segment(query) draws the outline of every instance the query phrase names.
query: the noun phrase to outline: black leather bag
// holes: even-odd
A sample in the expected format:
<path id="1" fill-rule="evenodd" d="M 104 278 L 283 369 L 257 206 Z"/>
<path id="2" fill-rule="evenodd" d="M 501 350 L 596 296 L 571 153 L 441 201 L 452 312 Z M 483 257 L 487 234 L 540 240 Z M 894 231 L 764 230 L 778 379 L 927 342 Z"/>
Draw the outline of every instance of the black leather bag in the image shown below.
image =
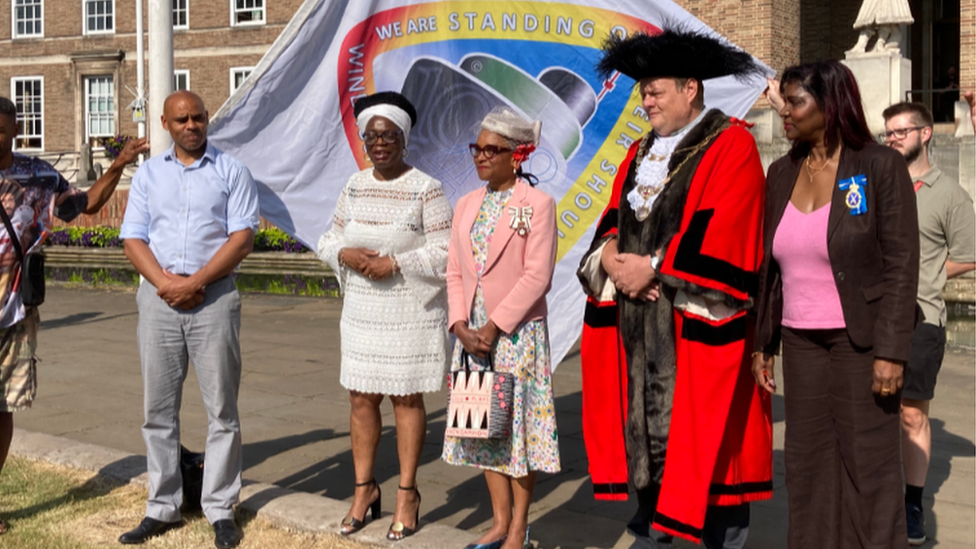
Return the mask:
<path id="1" fill-rule="evenodd" d="M 190 451 L 181 445 L 180 448 L 180 466 L 183 483 L 183 492 L 184 500 L 182 508 L 183 512 L 193 512 L 202 510 L 201 503 L 203 476 L 203 471 L 205 454 Z"/>
<path id="2" fill-rule="evenodd" d="M 38 306 L 44 303 L 45 297 L 44 255 L 39 252 L 30 252 L 25 257 L 20 241 L 4 208 L 0 205 L 0 216 L 18 256 L 21 265 L 19 287 L 18 292 L 25 306 Z"/>

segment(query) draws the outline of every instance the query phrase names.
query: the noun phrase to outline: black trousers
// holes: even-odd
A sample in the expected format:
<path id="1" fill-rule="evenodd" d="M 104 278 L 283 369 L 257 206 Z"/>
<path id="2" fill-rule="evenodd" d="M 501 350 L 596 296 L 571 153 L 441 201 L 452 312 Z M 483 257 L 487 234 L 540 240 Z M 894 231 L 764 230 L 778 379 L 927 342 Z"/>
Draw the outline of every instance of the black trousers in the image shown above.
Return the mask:
<path id="1" fill-rule="evenodd" d="M 786 427 L 785 440 L 786 483 L 789 503 L 788 549 L 908 549 L 907 541 L 900 455 L 899 393 L 882 399 L 871 392 L 874 356 L 871 350 L 854 348 L 845 330 L 793 330 L 784 328 L 782 337 Z"/>
<path id="2" fill-rule="evenodd" d="M 741 549 L 745 547 L 750 519 L 750 507 L 748 503 L 736 506 L 708 506 L 702 534 L 702 545 L 707 549 Z M 637 512 L 628 525 L 628 529 L 636 538 L 630 549 L 671 549 L 674 537 L 649 527 L 653 519 L 660 487 L 655 485 L 637 492 L 639 508 Z"/>

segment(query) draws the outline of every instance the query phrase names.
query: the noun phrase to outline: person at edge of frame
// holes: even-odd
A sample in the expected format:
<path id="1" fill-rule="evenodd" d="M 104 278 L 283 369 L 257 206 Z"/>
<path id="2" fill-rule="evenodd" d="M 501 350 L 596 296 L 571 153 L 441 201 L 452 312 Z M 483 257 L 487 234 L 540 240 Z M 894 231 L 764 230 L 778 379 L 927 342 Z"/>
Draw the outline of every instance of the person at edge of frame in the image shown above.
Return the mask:
<path id="1" fill-rule="evenodd" d="M 0 199 L 15 229 L 22 232 L 16 235 L 25 254 L 43 243 L 55 217 L 68 223 L 82 213 L 90 215 L 98 212 L 112 196 L 123 174 L 123 169 L 150 148 L 146 138 L 130 140 L 102 176 L 86 192 L 70 184 L 49 162 L 13 151 L 13 145 L 20 135 L 17 106 L 7 97 L 0 97 Z M 5 399 L 0 404 L 0 472 L 7 457 L 13 434 L 13 414 L 30 408 L 37 392 L 36 363 L 37 333 L 40 321 L 37 307 L 24 305 L 17 291 L 20 272 L 19 260 L 8 231 L 0 224 L 0 340 L 0 385 Z M 7 531 L 7 524 L 0 517 L 0 535 Z"/>
<path id="2" fill-rule="evenodd" d="M 958 183 L 930 162 L 929 153 L 934 123 L 932 113 L 922 104 L 901 102 L 884 109 L 885 129 L 881 137 L 887 145 L 901 153 L 905 158 L 914 186 L 919 223 L 920 253 L 917 302 L 924 314 L 924 320 L 916 326 L 912 336 L 911 354 L 905 368 L 901 407 L 902 453 L 905 481 L 905 508 L 909 545 L 922 545 L 926 541 L 922 496 L 929 466 L 932 445 L 929 410 L 945 351 L 947 310 L 942 292 L 947 280 L 976 269 L 976 216 L 972 199 Z"/>

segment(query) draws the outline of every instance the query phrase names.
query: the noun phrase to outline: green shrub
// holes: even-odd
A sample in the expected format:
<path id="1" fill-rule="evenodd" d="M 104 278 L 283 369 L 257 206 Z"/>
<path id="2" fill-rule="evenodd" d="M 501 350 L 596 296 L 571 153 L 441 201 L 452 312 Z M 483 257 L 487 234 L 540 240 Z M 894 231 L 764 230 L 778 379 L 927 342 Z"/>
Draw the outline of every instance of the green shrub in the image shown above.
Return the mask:
<path id="1" fill-rule="evenodd" d="M 63 227 L 52 229 L 49 244 L 55 246 L 73 246 L 91 248 L 122 248 L 119 228 L 103 227 Z M 306 247 L 280 229 L 270 228 L 257 231 L 254 240 L 254 251 L 282 251 L 292 253 L 304 253 L 309 251 Z"/>

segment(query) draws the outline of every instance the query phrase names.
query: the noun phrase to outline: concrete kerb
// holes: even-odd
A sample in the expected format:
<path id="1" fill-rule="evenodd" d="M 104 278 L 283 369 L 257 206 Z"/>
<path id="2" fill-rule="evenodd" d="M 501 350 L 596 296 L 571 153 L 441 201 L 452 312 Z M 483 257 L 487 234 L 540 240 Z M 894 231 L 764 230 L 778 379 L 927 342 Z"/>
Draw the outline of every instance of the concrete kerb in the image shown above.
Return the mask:
<path id="1" fill-rule="evenodd" d="M 148 485 L 145 457 L 96 445 L 79 442 L 66 438 L 19 429 L 15 429 L 10 454 L 19 457 L 94 472 L 111 479 L 144 487 Z M 242 487 L 240 508 L 264 519 L 276 526 L 296 531 L 312 533 L 336 533 L 348 509 L 348 503 L 318 495 L 291 490 L 272 485 L 245 480 Z M 373 545 L 411 549 L 428 549 L 461 548 L 472 542 L 476 536 L 469 532 L 440 524 L 424 524 L 416 534 L 399 542 L 391 542 L 385 537 L 390 521 L 381 519 L 370 523 L 353 538 L 356 542 Z"/>

